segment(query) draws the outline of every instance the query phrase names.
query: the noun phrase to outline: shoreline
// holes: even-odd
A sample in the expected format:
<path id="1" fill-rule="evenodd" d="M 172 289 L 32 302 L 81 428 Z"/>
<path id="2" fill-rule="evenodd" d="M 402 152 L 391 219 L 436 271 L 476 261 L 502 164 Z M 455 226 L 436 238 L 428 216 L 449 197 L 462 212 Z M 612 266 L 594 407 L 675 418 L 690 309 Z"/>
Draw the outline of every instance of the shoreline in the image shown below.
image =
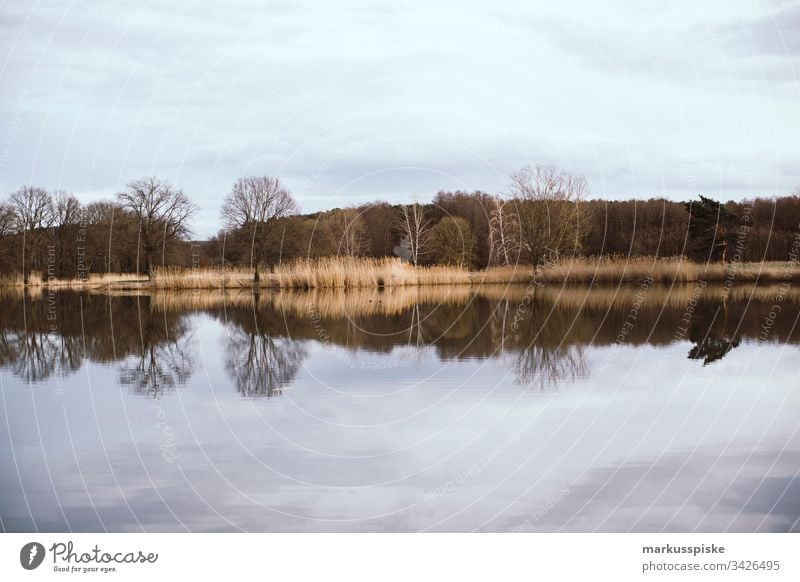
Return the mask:
<path id="1" fill-rule="evenodd" d="M 730 284 L 741 283 L 773 283 L 800 280 L 800 265 L 792 261 L 749 263 L 723 263 L 697 264 L 686 259 L 645 257 L 630 259 L 609 258 L 564 260 L 538 269 L 536 273 L 527 265 L 496 267 L 475 271 L 448 266 L 415 267 L 396 259 L 368 259 L 345 257 L 334 257 L 300 261 L 275 267 L 272 272 L 263 273 L 258 284 L 254 284 L 252 268 L 157 268 L 151 279 L 144 275 L 119 273 L 92 274 L 86 279 L 51 279 L 45 282 L 39 273 L 31 273 L 27 286 L 23 284 L 21 274 L 0 277 L 0 288 L 78 289 L 83 290 L 191 290 L 214 289 L 246 290 L 269 289 L 330 289 L 408 287 L 502 284 L 514 285 L 551 284 L 595 285 L 602 284 L 636 284 L 646 281 L 656 284 L 685 283 L 701 281 Z"/>

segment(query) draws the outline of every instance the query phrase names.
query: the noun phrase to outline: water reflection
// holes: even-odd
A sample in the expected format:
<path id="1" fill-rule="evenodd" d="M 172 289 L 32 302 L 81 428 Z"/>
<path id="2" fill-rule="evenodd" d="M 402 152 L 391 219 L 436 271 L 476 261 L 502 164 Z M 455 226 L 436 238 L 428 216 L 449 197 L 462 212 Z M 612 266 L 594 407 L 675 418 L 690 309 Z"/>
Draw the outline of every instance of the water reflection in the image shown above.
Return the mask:
<path id="1" fill-rule="evenodd" d="M 192 353 L 193 339 L 192 328 L 187 318 L 173 313 L 157 313 L 150 309 L 148 304 L 142 305 L 142 298 L 137 298 L 136 303 L 137 310 L 138 336 L 134 336 L 134 345 L 129 348 L 130 353 L 119 364 L 119 380 L 122 385 L 130 386 L 136 394 L 143 395 L 155 398 L 163 393 L 187 382 L 193 370 L 193 360 Z M 112 323 L 117 314 L 111 312 Z M 130 314 L 121 314 L 124 318 Z"/>
<path id="2" fill-rule="evenodd" d="M 689 329 L 688 337 L 695 344 L 689 352 L 688 359 L 702 360 L 705 365 L 721 359 L 733 349 L 739 346 L 740 342 L 739 333 L 729 319 L 727 301 L 716 303 L 708 301 L 702 301 L 695 307 L 697 315 L 693 319 Z"/>
<path id="3" fill-rule="evenodd" d="M 151 531 L 206 530 L 311 531 L 488 530 L 791 531 L 800 528 L 797 411 L 800 401 L 796 321 L 800 294 L 770 287 L 735 288 L 726 296 L 709 286 L 696 298 L 694 286 L 652 287 L 643 295 L 637 287 L 605 288 L 445 287 L 326 292 L 215 292 L 128 294 L 72 293 L 0 294 L 0 389 L 5 410 L 0 417 L 0 529 L 19 531 Z M 783 294 L 781 318 L 770 315 L 778 295 Z"/>
<path id="4" fill-rule="evenodd" d="M 708 287 L 694 305 L 686 328 L 686 306 L 692 302 L 693 287 L 652 288 L 644 298 L 633 288 L 544 288 L 534 291 L 521 287 L 488 286 L 476 289 L 465 287 L 402 288 L 390 290 L 251 293 L 223 292 L 159 293 L 151 295 L 105 295 L 69 293 L 0 296 L 0 366 L 27 382 L 42 382 L 55 375 L 70 375 L 85 362 L 117 362 L 119 382 L 141 395 L 156 396 L 187 382 L 195 368 L 193 318 L 203 314 L 224 324 L 225 370 L 242 396 L 270 396 L 279 394 L 296 376 L 307 355 L 306 341 L 351 352 L 388 353 L 399 347 L 433 350 L 442 362 L 512 356 L 512 370 L 518 384 L 542 390 L 556 390 L 561 382 L 589 376 L 592 372 L 585 359 L 585 346 L 669 344 L 685 338 L 692 342 L 687 358 L 709 364 L 729 355 L 744 340 L 756 340 L 768 319 L 774 287 L 750 287 L 738 289 L 724 300 L 720 289 Z M 770 319 L 769 342 L 797 342 L 791 318 Z M 799 305 L 797 293 L 785 297 L 786 309 Z"/>
<path id="5" fill-rule="evenodd" d="M 240 394 L 246 397 L 269 397 L 280 394 L 296 375 L 305 356 L 305 350 L 299 342 L 289 337 L 281 337 L 275 333 L 277 322 L 269 319 L 276 314 L 270 311 L 258 309 L 253 311 L 239 309 L 227 313 L 228 328 L 225 341 L 225 368 Z"/>

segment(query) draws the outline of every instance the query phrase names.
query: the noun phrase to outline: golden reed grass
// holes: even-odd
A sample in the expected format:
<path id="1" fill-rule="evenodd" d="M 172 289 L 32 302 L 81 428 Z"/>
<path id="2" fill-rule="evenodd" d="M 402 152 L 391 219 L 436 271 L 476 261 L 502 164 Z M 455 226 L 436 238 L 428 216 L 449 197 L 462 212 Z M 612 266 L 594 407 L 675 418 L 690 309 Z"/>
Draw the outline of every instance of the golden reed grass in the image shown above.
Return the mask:
<path id="1" fill-rule="evenodd" d="M 525 284 L 533 280 L 543 283 L 578 283 L 601 284 L 636 283 L 649 278 L 658 283 L 688 283 L 698 281 L 774 282 L 800 278 L 800 265 L 792 262 L 730 263 L 698 264 L 683 258 L 625 257 L 582 258 L 566 259 L 539 269 L 536 273 L 528 266 L 494 267 L 478 271 L 446 266 L 415 267 L 396 258 L 377 259 L 350 257 L 330 257 L 318 259 L 303 259 L 277 266 L 273 271 L 262 275 L 259 286 L 267 288 L 295 289 L 358 288 L 380 288 L 414 286 L 506 284 Z M 39 273 L 31 273 L 28 286 L 75 288 L 151 288 L 167 290 L 180 289 L 253 289 L 253 270 L 248 268 L 182 268 L 168 267 L 156 269 L 151 280 L 144 275 L 126 274 L 91 274 L 88 279 L 51 279 L 45 282 Z M 22 286 L 22 277 L 14 274 L 0 276 L 0 286 Z"/>
<path id="2" fill-rule="evenodd" d="M 282 313 L 302 317 L 328 317 L 391 316 L 400 314 L 413 306 L 425 304 L 464 305 L 480 296 L 494 302 L 506 300 L 512 307 L 532 300 L 549 305 L 548 309 L 606 309 L 634 306 L 651 309 L 670 308 L 684 308 L 692 301 L 698 299 L 719 302 L 726 298 L 731 301 L 773 301 L 781 294 L 786 301 L 800 302 L 800 289 L 782 287 L 776 284 L 747 283 L 731 288 L 718 284 L 705 284 L 701 289 L 694 283 L 677 283 L 673 285 L 654 285 L 647 287 L 641 285 L 597 286 L 553 285 L 538 287 L 499 284 L 443 286 L 401 286 L 382 289 L 368 288 L 347 289 L 335 288 L 302 290 L 273 288 L 257 294 L 249 290 L 226 290 L 218 289 L 133 291 L 124 289 L 113 294 L 150 296 L 151 309 L 162 312 L 181 312 L 189 310 L 232 309 L 249 309 L 268 306 Z"/>
<path id="3" fill-rule="evenodd" d="M 258 286 L 289 289 L 344 288 L 375 288 L 409 286 L 454 285 L 492 283 L 526 283 L 531 279 L 532 269 L 524 267 L 499 267 L 476 271 L 444 266 L 416 267 L 396 259 L 380 259 L 349 257 L 330 257 L 318 259 L 303 259 L 277 266 L 271 273 L 263 273 Z M 192 269 L 163 268 L 155 270 L 152 286 L 159 289 L 214 289 L 245 288 L 253 286 L 253 270 L 246 268 L 208 268 Z"/>
<path id="4" fill-rule="evenodd" d="M 68 279 L 52 278 L 45 280 L 41 272 L 33 271 L 28 274 L 28 287 L 34 288 L 39 287 L 46 287 L 84 289 L 88 289 L 100 287 L 116 286 L 128 284 L 137 285 L 148 282 L 148 278 L 146 275 L 118 273 L 93 273 L 85 278 L 72 278 Z M 24 287 L 23 277 L 21 273 L 0 274 L 0 287 Z"/>

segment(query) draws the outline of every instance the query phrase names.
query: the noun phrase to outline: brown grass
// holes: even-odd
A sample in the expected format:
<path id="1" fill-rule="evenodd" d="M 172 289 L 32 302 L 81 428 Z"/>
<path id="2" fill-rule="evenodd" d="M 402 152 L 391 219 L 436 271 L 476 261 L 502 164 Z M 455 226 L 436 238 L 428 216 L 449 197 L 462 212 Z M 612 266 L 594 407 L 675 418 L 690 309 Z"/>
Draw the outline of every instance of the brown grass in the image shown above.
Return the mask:
<path id="1" fill-rule="evenodd" d="M 146 275 L 111 273 L 104 274 L 100 273 L 92 274 L 83 279 L 75 278 L 67 279 L 51 278 L 45 281 L 41 273 L 37 271 L 31 271 L 28 278 L 28 287 L 34 288 L 43 287 L 52 288 L 87 289 L 102 287 L 117 286 L 127 284 L 140 284 L 145 283 L 149 280 Z M 22 273 L 11 273 L 0 276 L 0 286 L 9 287 L 23 287 Z"/>
<path id="2" fill-rule="evenodd" d="M 525 267 L 492 268 L 481 271 L 471 271 L 447 266 L 414 267 L 397 259 L 382 259 L 343 257 L 299 260 L 276 267 L 273 272 L 262 274 L 259 286 L 287 289 L 347 288 L 375 288 L 388 287 L 496 283 L 524 283 L 530 280 L 532 271 Z M 155 271 L 152 286 L 159 289 L 226 289 L 247 288 L 253 286 L 253 270 L 245 268 L 214 268 L 192 269 L 162 268 Z"/>
<path id="3" fill-rule="evenodd" d="M 350 317 L 380 315 L 387 316 L 397 315 L 417 304 L 464 304 L 478 296 L 494 301 L 508 300 L 512 308 L 530 300 L 541 301 L 558 309 L 608 309 L 615 307 L 636 305 L 641 308 L 685 308 L 690 301 L 698 299 L 717 302 L 726 297 L 732 301 L 774 301 L 779 295 L 793 302 L 800 301 L 800 288 L 787 288 L 777 284 L 759 284 L 751 282 L 738 285 L 729 289 L 718 283 L 710 283 L 700 288 L 694 283 L 677 283 L 673 285 L 653 285 L 648 288 L 641 285 L 623 284 L 619 286 L 557 285 L 530 288 L 526 286 L 497 284 L 477 285 L 462 285 L 400 286 L 383 289 L 363 288 L 349 290 L 338 288 L 300 290 L 271 288 L 257 294 L 242 289 L 167 290 L 142 291 L 120 290 L 114 294 L 149 295 L 152 308 L 158 311 L 179 312 L 190 310 L 233 308 L 247 308 L 268 305 L 283 313 L 308 317 Z"/>
<path id="4" fill-rule="evenodd" d="M 244 268 L 195 268 L 189 269 L 170 267 L 156 268 L 151 285 L 157 289 L 192 289 L 196 290 L 209 289 L 247 288 L 252 287 L 253 273 L 252 269 Z M 266 277 L 261 283 L 271 286 L 269 281 Z"/>
<path id="5" fill-rule="evenodd" d="M 633 258 L 615 257 L 566 259 L 538 270 L 534 278 L 532 268 L 524 266 L 497 267 L 476 271 L 444 266 L 414 267 L 397 259 L 380 259 L 345 257 L 331 257 L 319 259 L 303 259 L 276 267 L 273 272 L 263 274 L 259 286 L 267 288 L 296 289 L 367 289 L 412 286 L 507 284 L 524 284 L 534 280 L 542 283 L 597 284 L 637 283 L 649 277 L 657 283 L 687 283 L 702 280 L 710 282 L 731 279 L 737 282 L 775 282 L 800 278 L 800 265 L 790 262 L 746 263 L 700 265 L 681 258 Z M 162 268 L 156 270 L 152 280 L 133 274 L 93 274 L 86 280 L 50 280 L 45 283 L 39 273 L 31 273 L 29 283 L 31 287 L 41 286 L 69 288 L 152 288 L 165 290 L 178 289 L 253 289 L 253 272 L 247 268 L 208 268 L 196 269 Z M 0 286 L 22 286 L 22 277 L 16 273 L 0 276 Z"/>
<path id="6" fill-rule="evenodd" d="M 647 257 L 633 258 L 604 257 L 587 259 L 582 258 L 565 260 L 540 270 L 536 279 L 542 282 L 561 283 L 607 283 L 638 282 L 650 277 L 658 283 L 709 281 L 724 281 L 729 277 L 738 282 L 748 282 L 753 281 L 770 282 L 800 278 L 800 265 L 792 262 L 730 263 L 697 264 L 687 259 Z"/>

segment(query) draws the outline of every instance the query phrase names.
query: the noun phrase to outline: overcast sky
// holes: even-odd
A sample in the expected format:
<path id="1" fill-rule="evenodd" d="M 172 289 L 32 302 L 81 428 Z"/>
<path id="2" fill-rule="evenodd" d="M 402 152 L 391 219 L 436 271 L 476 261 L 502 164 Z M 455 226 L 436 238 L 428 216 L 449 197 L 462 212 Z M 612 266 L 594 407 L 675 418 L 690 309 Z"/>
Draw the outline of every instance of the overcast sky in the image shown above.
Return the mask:
<path id="1" fill-rule="evenodd" d="M 195 230 L 206 237 L 218 228 L 220 200 L 239 175 L 276 174 L 290 187 L 304 212 L 377 200 L 428 200 L 440 189 L 503 191 L 509 173 L 527 164 L 552 163 L 588 177 L 593 198 L 685 198 L 701 193 L 725 199 L 790 193 L 800 182 L 800 1 L 672 1 L 554 2 L 448 2 L 414 1 L 238 2 L 235 10 L 216 1 L 159 2 L 103 0 L 85 2 L 5 1 L 0 12 L 0 189 L 3 195 L 26 183 L 74 191 L 84 202 L 112 195 L 131 179 L 155 173 L 183 188 L 203 209 Z"/>

